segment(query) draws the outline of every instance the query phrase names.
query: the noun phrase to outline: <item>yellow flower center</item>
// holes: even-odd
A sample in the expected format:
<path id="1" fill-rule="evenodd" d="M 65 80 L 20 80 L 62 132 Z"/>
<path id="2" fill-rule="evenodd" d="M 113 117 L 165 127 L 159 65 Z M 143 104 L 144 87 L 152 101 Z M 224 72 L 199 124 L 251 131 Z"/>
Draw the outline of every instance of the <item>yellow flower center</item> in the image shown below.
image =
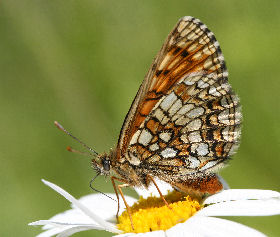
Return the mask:
<path id="1" fill-rule="evenodd" d="M 176 191 L 172 191 L 164 197 L 169 204 L 170 208 L 168 208 L 160 197 L 149 197 L 146 199 L 140 197 L 139 201 L 134 204 L 131 208 L 132 220 L 133 220 L 134 230 L 132 228 L 129 216 L 127 211 L 124 211 L 119 217 L 117 227 L 126 233 L 142 233 L 151 231 L 162 230 L 166 230 L 179 223 L 185 222 L 189 218 L 195 214 L 201 207 L 197 199 L 193 199 L 189 196 L 185 197 L 182 193 Z"/>

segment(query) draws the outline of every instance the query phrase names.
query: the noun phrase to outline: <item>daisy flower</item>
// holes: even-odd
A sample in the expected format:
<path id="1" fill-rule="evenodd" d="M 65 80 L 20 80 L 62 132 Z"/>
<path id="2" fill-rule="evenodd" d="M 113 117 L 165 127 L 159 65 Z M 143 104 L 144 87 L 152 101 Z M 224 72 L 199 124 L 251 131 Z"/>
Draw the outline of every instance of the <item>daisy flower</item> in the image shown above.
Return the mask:
<path id="1" fill-rule="evenodd" d="M 179 192 L 172 190 L 171 186 L 165 183 L 158 181 L 157 182 L 171 208 L 168 208 L 157 195 L 156 189 L 152 187 L 147 191 L 136 188 L 137 193 L 141 196 L 139 200 L 129 196 L 125 196 L 127 202 L 131 207 L 134 230 L 132 230 L 128 215 L 122 202 L 120 208 L 121 215 L 117 224 L 115 216 L 117 203 L 101 194 L 91 194 L 83 197 L 78 200 L 61 188 L 54 184 L 44 180 L 41 181 L 63 196 L 72 203 L 72 209 L 56 215 L 48 220 L 41 220 L 30 223 L 29 225 L 43 225 L 44 232 L 36 237 L 49 237 L 53 236 L 62 237 L 66 237 L 78 232 L 92 229 L 108 231 L 120 237 L 126 237 L 131 236 L 140 237 L 182 237 L 180 236 L 197 237 L 211 236 L 220 237 L 237 237 L 247 236 L 261 237 L 265 235 L 254 229 L 238 223 L 224 219 L 216 218 L 218 216 L 267 216 L 280 214 L 280 193 L 275 191 L 265 190 L 241 189 L 232 189 L 224 190 L 203 200 L 196 199 L 189 196 L 183 197 Z M 114 198 L 115 194 L 107 194 L 109 197 Z"/>

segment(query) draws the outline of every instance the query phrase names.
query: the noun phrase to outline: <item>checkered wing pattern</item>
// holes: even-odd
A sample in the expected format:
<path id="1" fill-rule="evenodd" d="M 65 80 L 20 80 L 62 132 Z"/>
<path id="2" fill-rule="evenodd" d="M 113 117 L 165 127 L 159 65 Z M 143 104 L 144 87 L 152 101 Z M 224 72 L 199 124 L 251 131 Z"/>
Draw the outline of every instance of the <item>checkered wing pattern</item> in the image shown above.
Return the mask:
<path id="1" fill-rule="evenodd" d="M 183 17 L 177 24 L 167 38 L 162 48 L 155 59 L 144 81 L 141 86 L 127 115 L 122 129 L 118 144 L 119 159 L 124 158 L 134 165 L 140 166 L 145 170 L 168 181 L 168 177 L 178 178 L 183 181 L 187 174 L 213 173 L 222 167 L 238 146 L 240 135 L 241 112 L 238 98 L 233 92 L 227 78 L 228 74 L 220 47 L 213 33 L 199 20 L 192 17 Z"/>

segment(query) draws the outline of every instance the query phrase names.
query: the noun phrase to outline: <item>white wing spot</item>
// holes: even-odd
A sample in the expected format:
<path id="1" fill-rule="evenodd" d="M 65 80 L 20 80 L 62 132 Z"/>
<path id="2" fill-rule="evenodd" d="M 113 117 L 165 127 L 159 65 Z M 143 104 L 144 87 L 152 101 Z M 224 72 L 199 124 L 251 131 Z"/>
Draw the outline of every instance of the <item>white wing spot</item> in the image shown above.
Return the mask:
<path id="1" fill-rule="evenodd" d="M 204 108 L 200 107 L 196 107 L 196 108 L 187 113 L 187 116 L 190 118 L 194 118 L 198 117 L 204 113 Z"/>
<path id="2" fill-rule="evenodd" d="M 195 107 L 194 106 L 193 104 L 187 104 L 183 106 L 177 113 L 178 114 L 183 115 Z"/>
<path id="3" fill-rule="evenodd" d="M 139 158 L 132 154 L 134 153 L 130 152 L 129 155 L 128 159 L 131 164 L 135 165 L 139 165 L 141 161 L 140 160 Z"/>
<path id="4" fill-rule="evenodd" d="M 176 44 L 179 48 L 180 47 L 183 48 L 186 44 L 186 42 L 182 40 L 180 41 Z"/>
<path id="5" fill-rule="evenodd" d="M 214 45 L 217 49 L 219 46 L 219 45 L 218 41 L 216 41 L 215 40 Z"/>
<path id="6" fill-rule="evenodd" d="M 225 109 L 227 110 L 222 111 L 218 116 L 219 121 L 224 124 L 229 125 L 230 125 L 230 113 L 229 109 Z"/>
<path id="7" fill-rule="evenodd" d="M 200 164 L 200 162 L 197 158 L 190 156 L 189 155 L 188 159 L 190 163 L 189 166 L 191 168 L 197 168 Z"/>
<path id="8" fill-rule="evenodd" d="M 185 21 L 190 21 L 194 19 L 192 16 L 185 16 L 181 19 Z"/>
<path id="9" fill-rule="evenodd" d="M 170 119 L 166 116 L 165 115 L 161 122 L 162 125 L 166 125 Z"/>
<path id="10" fill-rule="evenodd" d="M 177 97 L 173 91 L 171 94 L 170 94 L 166 97 L 164 99 L 161 103 L 160 105 L 163 110 L 167 111 L 171 106 L 177 99 Z"/>
<path id="11" fill-rule="evenodd" d="M 155 151 L 159 149 L 159 145 L 156 143 L 153 144 L 149 146 L 151 147 L 149 147 L 151 151 Z"/>
<path id="12" fill-rule="evenodd" d="M 169 44 L 170 45 L 172 45 L 174 42 L 174 37 L 173 35 L 170 39 Z"/>
<path id="13" fill-rule="evenodd" d="M 183 21 L 182 20 L 177 28 L 178 32 L 180 32 L 186 27 L 187 23 L 188 22 Z"/>
<path id="14" fill-rule="evenodd" d="M 222 133 L 223 137 L 226 141 L 230 141 L 230 143 L 232 139 L 230 139 L 229 133 L 229 128 L 231 127 L 228 126 L 222 130 Z"/>
<path id="15" fill-rule="evenodd" d="M 201 143 L 201 145 L 200 143 L 196 149 L 198 155 L 200 156 L 204 156 L 208 154 L 209 153 L 208 149 L 208 145 L 205 143 Z"/>
<path id="16" fill-rule="evenodd" d="M 209 46 L 207 46 L 203 48 L 203 53 L 209 55 L 211 55 L 213 52 L 207 47 Z"/>
<path id="17" fill-rule="evenodd" d="M 208 68 L 213 65 L 212 59 L 210 57 L 208 58 L 207 59 L 204 63 L 203 65 L 205 69 Z"/>
<path id="18" fill-rule="evenodd" d="M 189 143 L 188 136 L 186 134 L 182 134 L 184 135 L 181 135 L 180 139 L 185 143 Z"/>
<path id="19" fill-rule="evenodd" d="M 168 142 L 170 140 L 172 133 L 168 132 L 163 132 L 159 134 L 160 139 L 166 142 Z"/>
<path id="20" fill-rule="evenodd" d="M 199 44 L 197 43 L 193 43 L 188 49 L 188 51 L 192 52 L 196 50 L 198 48 Z"/>
<path id="21" fill-rule="evenodd" d="M 190 31 L 191 30 L 190 27 L 185 29 L 184 28 L 184 32 L 183 30 L 180 35 L 181 37 L 185 37 Z"/>
<path id="22" fill-rule="evenodd" d="M 203 80 L 199 80 L 197 84 L 199 88 L 203 88 L 201 89 L 206 88 L 210 85 L 209 84 L 204 82 Z"/>
<path id="23" fill-rule="evenodd" d="M 221 95 L 216 89 L 214 86 L 211 86 L 209 90 L 209 94 L 210 94 L 214 96 L 220 96 Z"/>
<path id="24" fill-rule="evenodd" d="M 224 72 L 223 73 L 223 77 L 228 77 L 228 72 L 226 71 Z"/>
<path id="25" fill-rule="evenodd" d="M 138 131 L 133 135 L 131 140 L 130 143 L 131 145 L 137 143 L 137 141 L 141 131 L 140 130 L 136 130 Z"/>
<path id="26" fill-rule="evenodd" d="M 171 148 L 168 148 L 164 149 L 161 153 L 161 154 L 164 158 L 175 157 L 177 152 L 175 150 Z"/>
<path id="27" fill-rule="evenodd" d="M 197 142 L 201 142 L 202 140 L 200 134 L 200 132 L 199 131 L 195 131 L 195 132 L 190 133 L 188 136 L 190 142 L 192 143 Z"/>
<path id="28" fill-rule="evenodd" d="M 165 116 L 161 110 L 162 109 L 157 108 L 159 109 L 156 109 L 154 113 L 154 117 L 158 119 L 160 121 L 162 121 L 163 117 Z"/>
<path id="29" fill-rule="evenodd" d="M 163 58 L 163 60 L 160 65 L 158 69 L 158 70 L 162 70 L 168 62 L 170 60 L 171 56 L 168 54 L 164 56 L 166 57 Z"/>
<path id="30" fill-rule="evenodd" d="M 182 103 L 181 100 L 178 99 L 172 106 L 169 110 L 170 117 L 171 116 L 172 116 L 182 107 Z"/>
<path id="31" fill-rule="evenodd" d="M 170 70 L 174 67 L 175 63 L 176 65 L 178 61 L 179 62 L 181 59 L 182 58 L 178 57 L 176 58 L 171 62 L 167 68 L 169 70 Z"/>
<path id="32" fill-rule="evenodd" d="M 184 80 L 184 83 L 188 86 L 192 85 L 196 82 L 189 80 L 191 79 L 187 78 Z"/>
<path id="33" fill-rule="evenodd" d="M 193 61 L 194 60 L 198 60 L 202 58 L 202 53 L 203 52 L 199 51 L 197 53 L 192 56 Z"/>
<path id="34" fill-rule="evenodd" d="M 190 120 L 188 117 L 182 116 L 176 120 L 175 123 L 176 125 L 183 126 L 187 124 Z"/>
<path id="35" fill-rule="evenodd" d="M 144 144 L 142 145 L 147 146 L 150 142 L 152 138 L 153 137 L 151 133 L 145 129 L 143 131 L 142 129 L 141 135 L 139 137 L 139 143 Z"/>
<path id="36" fill-rule="evenodd" d="M 210 39 L 208 37 L 204 36 L 205 37 L 200 37 L 199 42 L 200 44 L 204 45 L 210 42 Z"/>
<path id="37" fill-rule="evenodd" d="M 191 34 L 188 34 L 186 38 L 191 41 L 193 41 L 197 38 L 199 37 L 193 32 L 189 33 Z M 181 34 L 182 37 L 186 35 L 185 33 L 184 35 L 184 30 Z"/>
<path id="38" fill-rule="evenodd" d="M 186 126 L 187 131 L 192 131 L 199 130 L 201 127 L 202 123 L 200 119 L 196 119 L 192 121 Z"/>

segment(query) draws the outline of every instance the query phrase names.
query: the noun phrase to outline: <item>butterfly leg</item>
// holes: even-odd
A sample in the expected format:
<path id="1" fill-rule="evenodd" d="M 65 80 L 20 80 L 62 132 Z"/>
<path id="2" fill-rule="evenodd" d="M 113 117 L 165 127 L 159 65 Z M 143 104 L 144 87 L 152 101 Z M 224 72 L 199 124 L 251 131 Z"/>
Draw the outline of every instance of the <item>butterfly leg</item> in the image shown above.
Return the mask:
<path id="1" fill-rule="evenodd" d="M 148 181 L 148 179 L 152 181 L 156 188 L 160 196 L 164 202 L 166 206 L 170 209 L 172 209 L 169 205 L 168 203 L 161 192 L 153 177 L 152 176 L 148 174 L 146 177 L 147 179 Z"/>
<path id="2" fill-rule="evenodd" d="M 130 220 L 132 229 L 134 230 L 133 222 L 132 219 L 131 210 L 128 204 L 125 199 L 123 192 L 122 193 L 122 188 L 130 186 L 129 184 L 125 183 L 126 181 L 126 180 L 113 176 L 112 175 L 111 179 L 114 189 L 115 192 L 117 197 L 118 203 L 118 208 L 116 216 L 117 219 L 118 217 L 120 206 L 120 204 L 118 192 L 118 190 L 123 200 L 127 210 Z M 124 183 L 124 184 L 116 185 L 115 180 L 119 181 Z"/>

